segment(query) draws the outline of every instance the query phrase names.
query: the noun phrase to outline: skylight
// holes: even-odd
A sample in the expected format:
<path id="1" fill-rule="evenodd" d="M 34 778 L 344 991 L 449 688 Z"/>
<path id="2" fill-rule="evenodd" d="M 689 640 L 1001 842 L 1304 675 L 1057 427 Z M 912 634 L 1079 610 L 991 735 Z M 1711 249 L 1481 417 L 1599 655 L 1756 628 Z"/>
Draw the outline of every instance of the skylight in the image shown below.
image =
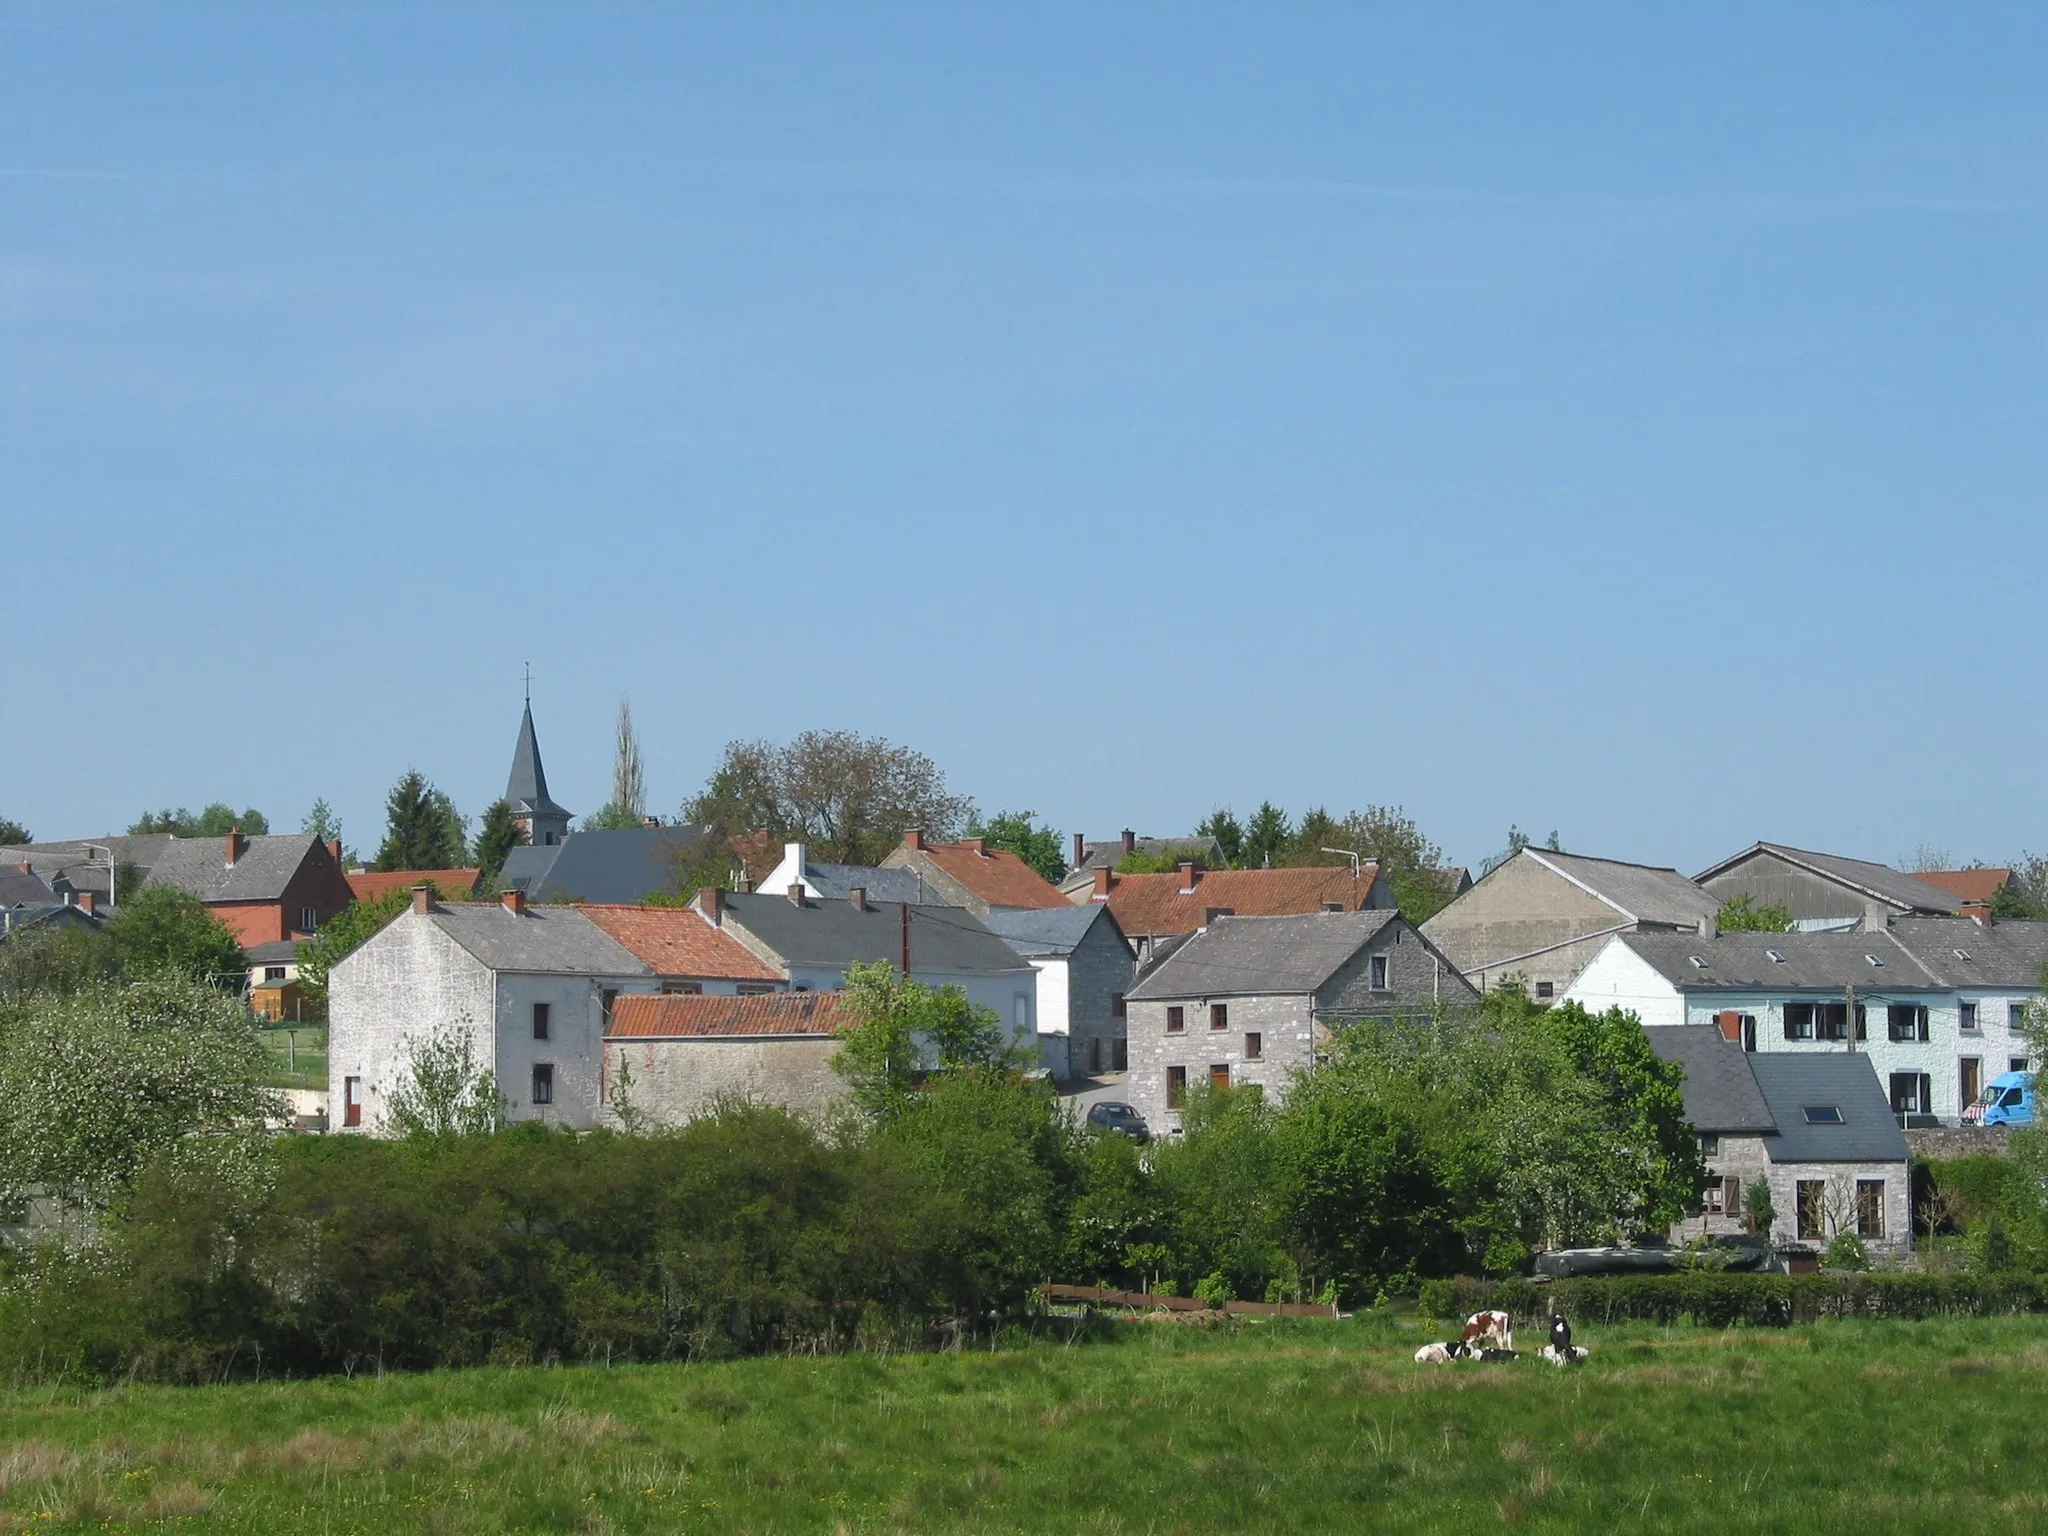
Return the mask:
<path id="1" fill-rule="evenodd" d="M 1951 952 L 1959 959 L 1968 961 L 1973 958 L 1968 950 L 1961 948 L 1956 948 Z"/>
<path id="2" fill-rule="evenodd" d="M 1702 957 L 1698 955 L 1690 955 L 1688 958 L 1691 965 L 1697 969 L 1703 970 L 1708 968 L 1708 962 Z"/>
<path id="3" fill-rule="evenodd" d="M 1802 1105 L 1802 1114 L 1807 1124 L 1814 1125 L 1838 1125 L 1844 1123 L 1844 1117 L 1840 1108 L 1834 1105 Z"/>
<path id="4" fill-rule="evenodd" d="M 1868 964 L 1874 967 L 1883 967 L 1884 961 L 1876 955 L 1867 953 L 1864 958 Z"/>
<path id="5" fill-rule="evenodd" d="M 1774 948 L 1766 950 L 1767 958 L 1774 964 L 1785 964 L 1785 957 L 1782 951 Z"/>

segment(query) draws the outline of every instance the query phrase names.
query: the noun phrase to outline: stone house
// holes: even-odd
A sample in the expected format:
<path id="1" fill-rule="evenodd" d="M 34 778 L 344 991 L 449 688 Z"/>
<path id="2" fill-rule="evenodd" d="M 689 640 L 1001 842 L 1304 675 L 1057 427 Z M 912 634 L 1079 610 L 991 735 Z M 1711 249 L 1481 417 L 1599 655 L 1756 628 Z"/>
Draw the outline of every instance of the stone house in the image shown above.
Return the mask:
<path id="1" fill-rule="evenodd" d="M 1221 917 L 1194 935 L 1139 981 L 1126 999 L 1130 1079 L 1127 1096 L 1157 1134 L 1179 1134 L 1181 1105 L 1191 1081 L 1230 1086 L 1257 1084 L 1273 1099 L 1283 1099 L 1295 1074 L 1311 1068 L 1333 1025 L 1352 1020 L 1427 1016 L 1437 1009 L 1476 1005 L 1481 996 L 1438 949 L 1394 910 L 1370 909 L 1267 917 Z"/>
<path id="2" fill-rule="evenodd" d="M 1220 916 L 1271 916 L 1394 908 L 1396 904 L 1390 885 L 1375 862 L 1366 860 L 1358 866 L 1312 867 L 1207 871 L 1192 860 L 1182 862 L 1175 871 L 1153 875 L 1119 875 L 1109 868 L 1097 868 L 1087 900 L 1108 905 L 1131 944 L 1141 968 L 1161 958 L 1171 943 L 1196 932 Z"/>
<path id="3" fill-rule="evenodd" d="M 982 922 L 1036 971 L 1037 1027 L 1045 1063 L 1061 1081 L 1127 1070 L 1126 997 L 1133 987 L 1136 967 L 1129 945 L 1107 906 L 1062 904 L 1052 909 L 996 909 L 982 916 Z"/>
<path id="4" fill-rule="evenodd" d="M 2039 993 L 2042 964 L 2048 957 L 2048 923 L 2012 921 L 1984 925 L 1962 918 L 1898 918 L 1872 932 L 1734 933 L 1714 937 L 1640 934 L 1615 935 L 1563 996 L 1592 1010 L 1627 1008 L 1650 1028 L 1714 1024 L 1747 1049 L 1763 1054 L 1864 1056 L 1874 1069 L 1896 1116 L 1907 1126 L 1954 1125 L 1992 1079 L 2008 1070 L 2031 1070 L 2030 1047 L 2024 1032 L 2025 1005 Z"/>
<path id="5" fill-rule="evenodd" d="M 1710 929 L 1721 901 L 1675 870 L 1526 847 L 1498 865 L 1422 924 L 1423 931 L 1482 993 L 1509 976 L 1520 976 L 1535 999 L 1546 1002 L 1564 991 L 1613 935 L 1624 932 L 1704 932 Z"/>
<path id="6" fill-rule="evenodd" d="M 1956 916 L 1963 903 L 1942 888 L 1881 864 L 1760 841 L 1703 871 L 1695 880 L 1722 902 L 1747 894 L 1757 906 L 1783 906 L 1790 911 L 1795 927 L 1803 930 L 1847 930 L 1882 927 L 1893 916 Z"/>
<path id="7" fill-rule="evenodd" d="M 618 999 L 634 993 L 726 993 L 781 989 L 781 977 L 739 943 L 713 929 L 691 908 L 645 909 L 635 916 L 569 906 L 533 906 L 514 890 L 497 903 L 441 905 L 419 889 L 410 908 L 333 968 L 329 980 L 329 1079 L 337 1129 L 376 1132 L 384 1127 L 389 1095 L 405 1078 L 414 1041 L 450 1030 L 469 1033 L 475 1061 L 493 1073 L 514 1120 L 539 1119 L 583 1129 L 598 1124 L 602 1114 L 603 1037 Z"/>
<path id="8" fill-rule="evenodd" d="M 963 907 L 981 916 L 1000 909 L 1050 909 L 1071 905 L 1067 897 L 1014 852 L 989 847 L 985 838 L 974 837 L 950 844 L 929 841 L 920 830 L 907 831 L 901 845 L 884 859 L 881 868 L 914 872 L 940 903 Z"/>
<path id="9" fill-rule="evenodd" d="M 1674 1225 L 1669 1236 L 1679 1242 L 1704 1234 L 1731 1235 L 1746 1232 L 1745 1194 L 1759 1179 L 1769 1185 L 1775 1215 L 1769 1236 L 1779 1246 L 1820 1250 L 1841 1230 L 1857 1233 L 1872 1254 L 1896 1256 L 1911 1252 L 1912 1220 L 1908 1149 L 1868 1055 L 1789 1055 L 1746 1052 L 1716 1026 L 1680 1025 L 1646 1031 L 1659 1056 L 1685 1066 L 1683 1092 L 1688 1120 L 1699 1135 L 1709 1174 L 1698 1213 Z"/>
<path id="10" fill-rule="evenodd" d="M 1077 832 L 1072 835 L 1068 870 L 1059 887 L 1068 900 L 1080 902 L 1090 899 L 1097 869 L 1110 870 L 1134 853 L 1142 853 L 1151 859 L 1171 859 L 1176 863 L 1190 860 L 1212 870 L 1221 869 L 1226 863 L 1219 840 L 1210 835 L 1198 835 L 1173 838 L 1141 837 L 1126 828 L 1118 839 L 1090 840 Z"/>
<path id="11" fill-rule="evenodd" d="M 236 829 L 219 839 L 172 839 L 158 852 L 144 887 L 170 886 L 185 890 L 203 901 L 244 947 L 308 936 L 355 900 L 341 866 L 339 844 L 305 834 L 246 836 Z"/>
<path id="12" fill-rule="evenodd" d="M 821 1112 L 846 1093 L 848 1085 L 831 1066 L 841 1044 L 835 1036 L 843 1021 L 837 992 L 783 992 L 758 995 L 632 995 L 617 1000 L 604 1035 L 602 1074 L 604 1102 L 614 1112 L 622 1100 L 654 1125 L 677 1125 L 711 1109 L 722 1096 L 751 1099 L 802 1112 Z"/>

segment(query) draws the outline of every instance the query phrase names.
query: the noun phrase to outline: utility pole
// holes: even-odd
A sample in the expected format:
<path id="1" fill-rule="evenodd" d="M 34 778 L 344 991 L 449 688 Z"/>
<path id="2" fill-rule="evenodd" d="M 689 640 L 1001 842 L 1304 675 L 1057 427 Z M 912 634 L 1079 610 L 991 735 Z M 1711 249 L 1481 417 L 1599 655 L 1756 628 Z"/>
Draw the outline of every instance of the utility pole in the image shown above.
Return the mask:
<path id="1" fill-rule="evenodd" d="M 906 983 L 910 978 L 911 953 L 910 905 L 907 901 L 899 904 L 901 913 L 901 976 Z"/>
<path id="2" fill-rule="evenodd" d="M 1852 982 L 1845 989 L 1847 1014 L 1845 1024 L 1845 1034 L 1848 1052 L 1854 1053 L 1856 1049 L 1856 990 Z"/>

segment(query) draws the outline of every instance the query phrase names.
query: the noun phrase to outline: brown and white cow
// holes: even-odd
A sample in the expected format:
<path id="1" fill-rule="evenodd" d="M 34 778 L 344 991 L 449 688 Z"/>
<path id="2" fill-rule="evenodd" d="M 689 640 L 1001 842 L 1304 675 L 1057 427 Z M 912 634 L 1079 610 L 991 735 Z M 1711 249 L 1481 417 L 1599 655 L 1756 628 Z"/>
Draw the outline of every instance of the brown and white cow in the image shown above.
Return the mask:
<path id="1" fill-rule="evenodd" d="M 1494 1348 L 1508 1353 L 1514 1350 L 1511 1317 L 1506 1311 L 1490 1310 L 1475 1313 L 1468 1319 L 1459 1342 L 1472 1349 Z"/>

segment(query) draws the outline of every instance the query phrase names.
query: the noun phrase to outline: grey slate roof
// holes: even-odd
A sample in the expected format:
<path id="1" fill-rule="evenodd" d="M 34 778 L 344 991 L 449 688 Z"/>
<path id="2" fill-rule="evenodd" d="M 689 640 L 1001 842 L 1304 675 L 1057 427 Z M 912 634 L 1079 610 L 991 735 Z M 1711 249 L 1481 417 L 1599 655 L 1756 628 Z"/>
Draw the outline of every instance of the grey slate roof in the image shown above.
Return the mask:
<path id="1" fill-rule="evenodd" d="M 1816 1053 L 1750 1053 L 1749 1063 L 1779 1131 L 1764 1141 L 1772 1162 L 1906 1162 L 1909 1150 L 1867 1052 Z M 1834 1105 L 1842 1111 L 1843 1125 L 1809 1125 L 1802 1112 L 1806 1105 Z"/>
<path id="2" fill-rule="evenodd" d="M 1899 909 L 1937 914 L 1956 913 L 1961 902 L 1951 893 L 1882 864 L 1761 841 L 1704 871 L 1696 878 L 1701 881 L 1725 872 L 1758 852 L 1766 852 L 1855 890 L 1861 896 L 1873 896 Z"/>
<path id="3" fill-rule="evenodd" d="M 308 833 L 251 836 L 232 869 L 225 864 L 225 838 L 173 839 L 159 855 L 145 883 L 149 887 L 172 885 L 209 902 L 277 900 L 319 840 Z"/>
<path id="4" fill-rule="evenodd" d="M 1675 870 L 1543 849 L 1527 848 L 1522 854 L 1592 893 L 1627 916 L 1639 921 L 1695 927 L 1719 911 L 1721 900 Z"/>
<path id="5" fill-rule="evenodd" d="M 854 888 L 863 888 L 871 901 L 939 905 L 943 904 L 937 894 L 914 870 L 821 862 L 805 859 L 804 877 L 823 899 L 847 899 Z M 758 894 L 786 896 L 786 892 L 763 892 Z"/>
<path id="6" fill-rule="evenodd" d="M 849 901 L 808 899 L 799 907 L 784 895 L 734 894 L 725 897 L 726 924 L 744 929 L 788 965 L 844 969 L 853 963 L 900 962 L 903 904 L 885 904 L 858 911 Z M 1029 969 L 1026 961 L 964 908 L 909 905 L 913 973 L 932 972 L 997 974 Z"/>
<path id="7" fill-rule="evenodd" d="M 1901 918 L 1880 932 L 1735 933 L 1709 939 L 1695 935 L 1625 934 L 1621 941 L 1681 990 L 1842 991 L 1847 985 L 1874 992 L 1946 990 L 1973 987 L 2033 990 L 2041 986 L 2042 964 L 2048 957 L 2048 922 L 2005 922 L 1986 928 L 1963 918 Z"/>
<path id="8" fill-rule="evenodd" d="M 265 964 L 271 965 L 296 963 L 300 942 L 291 940 L 265 942 L 245 948 L 245 956 L 251 965 Z"/>
<path id="9" fill-rule="evenodd" d="M 566 817 L 572 814 L 549 798 L 529 703 L 524 710 L 505 797 L 515 811 L 525 813 L 552 814 Z"/>
<path id="10" fill-rule="evenodd" d="M 1687 1071 L 1682 1087 L 1687 1121 L 1699 1131 L 1717 1134 L 1768 1134 L 1776 1125 L 1750 1066 L 1752 1055 L 1724 1038 L 1715 1026 L 1668 1026 L 1644 1031 L 1655 1053 L 1664 1060 L 1678 1062 Z"/>
<path id="11" fill-rule="evenodd" d="M 500 903 L 436 906 L 427 919 L 488 968 L 499 971 L 610 976 L 652 976 L 650 968 L 580 912 L 568 907 L 529 907 L 524 914 L 513 914 Z"/>
<path id="12" fill-rule="evenodd" d="M 49 884 L 30 867 L 26 868 L 17 863 L 0 862 L 0 908 L 53 905 L 53 893 Z"/>
<path id="13" fill-rule="evenodd" d="M 116 864 L 131 864 L 145 877 L 165 848 L 177 840 L 170 834 L 131 834 L 81 840 L 59 840 L 0 848 L 0 864 L 27 864 L 47 881 L 60 888 L 106 896 L 109 886 L 104 854 L 96 850 L 111 847 Z"/>
<path id="14" fill-rule="evenodd" d="M 107 919 L 103 916 L 88 914 L 76 905 L 52 904 L 48 905 L 0 908 L 0 938 L 40 926 L 55 928 L 68 927 L 89 931 L 96 929 Z"/>
<path id="15" fill-rule="evenodd" d="M 698 827 L 664 826 L 660 827 L 574 832 L 553 845 L 520 845 L 508 857 L 499 880 L 503 887 L 524 891 L 531 901 L 570 900 L 606 904 L 638 904 L 647 894 L 673 886 L 676 855 L 693 847 L 704 835 Z"/>
<path id="16" fill-rule="evenodd" d="M 1284 916 L 1219 918 L 1186 942 L 1173 955 L 1148 972 L 1128 996 L 1133 1000 L 1234 995 L 1303 995 L 1313 993 L 1399 914 L 1387 908 L 1335 913 L 1319 912 Z"/>
<path id="17" fill-rule="evenodd" d="M 1064 957 L 1074 951 L 1097 921 L 1116 923 L 1106 904 L 1093 903 L 1059 908 L 1037 909 L 993 909 L 979 920 L 1002 939 L 1017 953 L 1028 958 Z"/>
<path id="18" fill-rule="evenodd" d="M 1214 837 L 1191 835 L 1171 838 L 1141 837 L 1133 838 L 1133 849 L 1155 857 L 1170 851 L 1177 857 L 1202 860 L 1208 868 L 1219 868 L 1223 862 L 1220 845 Z M 1113 867 L 1127 855 L 1121 837 L 1099 841 L 1083 841 L 1083 861 L 1068 873 L 1070 877 L 1077 872 L 1090 872 L 1099 867 Z"/>

